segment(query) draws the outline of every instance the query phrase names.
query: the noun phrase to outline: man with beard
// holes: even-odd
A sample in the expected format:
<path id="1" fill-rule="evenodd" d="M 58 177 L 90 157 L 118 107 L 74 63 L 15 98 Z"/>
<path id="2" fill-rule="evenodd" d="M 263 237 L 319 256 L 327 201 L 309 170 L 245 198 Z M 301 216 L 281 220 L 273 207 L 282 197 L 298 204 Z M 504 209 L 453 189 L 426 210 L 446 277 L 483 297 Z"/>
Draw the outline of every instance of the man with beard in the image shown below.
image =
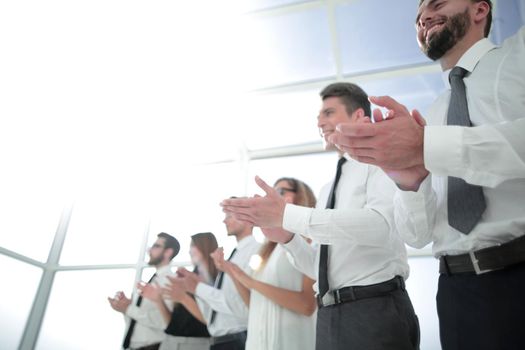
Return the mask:
<path id="1" fill-rule="evenodd" d="M 122 291 L 118 291 L 114 298 L 108 298 L 110 304 L 113 309 L 127 316 L 130 320 L 127 329 L 123 344 L 123 349 L 144 350 L 157 350 L 165 336 L 164 331 L 167 325 L 158 308 L 152 301 L 139 296 L 134 304 Z M 170 282 L 166 279 L 170 272 L 169 262 L 179 253 L 180 245 L 175 237 L 163 232 L 157 235 L 157 239 L 149 250 L 150 259 L 148 265 L 156 267 L 156 272 L 149 281 L 157 284 L 163 286 Z M 171 312 L 174 303 L 169 300 L 164 300 Z"/>
<path id="2" fill-rule="evenodd" d="M 525 27 L 497 48 L 486 38 L 490 30 L 492 6 L 491 1 L 475 0 L 420 0 L 416 21 L 417 39 L 422 50 L 430 59 L 439 60 L 449 89 L 435 101 L 427 115 L 428 127 L 418 111 L 409 112 L 406 107 L 387 96 L 369 98 L 374 103 L 388 109 L 385 121 L 380 110 L 373 110 L 375 124 L 353 125 L 339 125 L 337 134 L 332 135 L 331 140 L 357 160 L 380 166 L 396 182 L 398 189 L 394 199 L 396 223 L 399 232 L 408 245 L 420 248 L 433 241 L 433 253 L 441 261 L 437 300 L 442 349 L 525 349 L 525 334 L 522 329 L 525 322 L 525 212 L 525 114 Z"/>

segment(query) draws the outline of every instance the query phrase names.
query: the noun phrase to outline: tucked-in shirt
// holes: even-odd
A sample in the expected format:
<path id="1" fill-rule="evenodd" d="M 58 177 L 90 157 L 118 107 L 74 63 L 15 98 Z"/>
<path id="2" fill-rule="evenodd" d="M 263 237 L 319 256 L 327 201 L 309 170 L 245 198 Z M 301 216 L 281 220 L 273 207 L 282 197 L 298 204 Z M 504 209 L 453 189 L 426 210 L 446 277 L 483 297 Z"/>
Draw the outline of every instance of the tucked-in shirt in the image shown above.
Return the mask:
<path id="1" fill-rule="evenodd" d="M 195 294 L 198 305 L 205 319 L 207 320 L 209 333 L 213 336 L 220 336 L 244 331 L 247 329 L 248 315 L 248 310 L 237 290 L 232 280 L 228 274 L 224 274 L 221 289 L 202 283 L 198 284 Z M 234 256 L 229 260 L 241 268 L 246 272 L 251 274 L 249 263 L 252 256 L 257 254 L 260 248 L 260 244 L 251 235 L 239 241 Z M 214 322 L 210 325 L 212 310 L 216 311 Z"/>
<path id="2" fill-rule="evenodd" d="M 296 234 L 293 239 L 283 246 L 292 254 L 294 264 L 300 271 L 313 279 L 317 280 L 319 261 L 319 245 L 310 245 L 297 234 L 301 234 L 310 238 L 316 243 L 329 244 L 328 277 L 329 285 L 331 290 L 354 285 L 368 285 L 382 282 L 399 275 L 406 279 L 409 273 L 405 247 L 395 229 L 393 214 L 393 197 L 396 186 L 378 167 L 357 162 L 346 155 L 347 161 L 342 167 L 342 174 L 336 190 L 335 209 L 325 209 L 332 182 L 325 185 L 321 191 L 316 208 L 308 208 L 290 204 L 286 204 L 283 221 L 283 228 Z"/>
<path id="3" fill-rule="evenodd" d="M 136 302 L 135 299 L 126 311 L 126 316 L 137 321 L 130 341 L 130 347 L 137 348 L 161 342 L 165 337 L 164 331 L 168 324 L 164 319 L 159 309 L 156 304 L 146 298 L 143 298 L 140 306 L 136 306 Z M 161 286 L 165 286 L 169 282 L 167 276 L 171 274 L 170 266 L 164 266 L 156 270 L 156 275 L 152 282 L 153 283 L 157 283 Z M 170 311 L 173 307 L 173 302 L 168 299 L 164 299 L 165 302 Z"/>
<path id="4" fill-rule="evenodd" d="M 395 218 L 400 233 L 407 244 L 419 248 L 433 241 L 433 252 L 435 256 L 460 254 L 504 243 L 523 235 L 525 231 L 525 26 L 516 35 L 506 40 L 501 47 L 496 47 L 487 39 L 480 40 L 461 57 L 457 65 L 469 71 L 464 79 L 469 113 L 473 127 L 447 126 L 446 121 L 450 95 L 448 76 L 450 70 L 443 72 L 443 77 L 448 88 L 434 103 L 426 116 L 429 126 L 425 126 L 424 143 L 424 156 L 425 166 L 431 173 L 416 192 L 398 190 L 395 196 Z M 448 225 L 447 200 L 447 176 L 459 177 L 469 183 L 482 186 L 487 206 L 479 222 L 468 235 L 463 234 Z"/>

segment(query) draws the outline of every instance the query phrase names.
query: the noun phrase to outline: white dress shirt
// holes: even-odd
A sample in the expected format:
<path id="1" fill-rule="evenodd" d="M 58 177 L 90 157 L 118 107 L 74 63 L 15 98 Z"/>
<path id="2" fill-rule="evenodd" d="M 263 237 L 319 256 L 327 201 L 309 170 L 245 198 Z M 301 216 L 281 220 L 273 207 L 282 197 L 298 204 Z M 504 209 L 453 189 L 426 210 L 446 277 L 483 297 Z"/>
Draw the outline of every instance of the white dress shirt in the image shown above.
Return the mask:
<path id="1" fill-rule="evenodd" d="M 197 302 L 202 313 L 208 324 L 208 330 L 211 336 L 217 337 L 227 334 L 238 333 L 247 329 L 248 315 L 248 310 L 237 290 L 232 280 L 228 274 L 224 274 L 221 289 L 218 289 L 204 283 L 199 283 L 196 289 Z M 252 256 L 258 253 L 260 245 L 251 234 L 238 242 L 235 253 L 230 261 L 236 264 L 247 273 L 251 274 L 249 263 Z M 214 322 L 209 324 L 211 318 L 212 310 L 216 311 Z"/>
<path id="2" fill-rule="evenodd" d="M 496 47 L 487 39 L 480 40 L 463 55 L 457 65 L 469 71 L 464 79 L 469 112 L 473 127 L 445 126 L 450 98 L 449 71 L 443 72 L 443 77 L 448 87 L 447 91 L 436 100 L 426 117 L 429 126 L 425 127 L 424 144 L 425 166 L 431 173 L 416 192 L 398 190 L 395 197 L 395 219 L 400 233 L 407 244 L 419 248 L 433 241 L 433 252 L 435 256 L 460 254 L 507 242 L 525 234 L 525 27 L 521 27 L 516 35 L 506 40 L 501 47 Z M 483 186 L 487 207 L 479 223 L 468 235 L 463 234 L 448 225 L 447 202 L 447 176 L 459 177 L 472 184 Z"/>
<path id="3" fill-rule="evenodd" d="M 347 161 L 342 167 L 342 174 L 336 190 L 336 198 L 335 209 L 325 209 L 332 182 L 322 188 L 316 209 L 286 204 L 283 221 L 283 228 L 296 234 L 292 240 L 283 246 L 292 254 L 294 265 L 303 273 L 316 280 L 319 266 L 319 247 L 310 245 L 297 234 L 301 234 L 311 238 L 314 242 L 329 245 L 328 276 L 329 285 L 331 290 L 354 285 L 368 285 L 383 282 L 399 275 L 406 279 L 409 273 L 405 246 L 395 230 L 392 199 L 395 191 L 395 184 L 377 167 L 361 163 L 347 157 Z"/>
<path id="4" fill-rule="evenodd" d="M 166 336 L 164 331 L 168 324 L 164 319 L 159 309 L 156 304 L 146 298 L 143 298 L 140 306 L 136 307 L 136 300 L 133 300 L 127 309 L 125 315 L 137 321 L 130 341 L 130 348 L 137 348 L 162 342 Z M 166 276 L 171 275 L 170 265 L 167 265 L 157 269 L 155 278 L 151 281 L 159 284 L 160 286 L 164 286 L 169 282 Z M 169 299 L 164 300 L 169 309 L 172 310 L 173 306 L 173 302 Z"/>

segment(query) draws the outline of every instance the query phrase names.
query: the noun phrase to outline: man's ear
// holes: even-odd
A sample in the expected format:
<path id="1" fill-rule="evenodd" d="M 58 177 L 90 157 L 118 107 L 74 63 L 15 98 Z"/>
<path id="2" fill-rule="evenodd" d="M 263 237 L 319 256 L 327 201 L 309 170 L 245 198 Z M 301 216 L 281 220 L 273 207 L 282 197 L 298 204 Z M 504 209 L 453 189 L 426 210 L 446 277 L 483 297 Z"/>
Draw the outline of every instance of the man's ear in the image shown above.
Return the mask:
<path id="1" fill-rule="evenodd" d="M 485 1 L 482 1 L 474 3 L 475 8 L 474 19 L 475 22 L 478 23 L 486 19 L 491 9 L 489 4 Z"/>
<path id="2" fill-rule="evenodd" d="M 365 117 L 365 113 L 363 109 L 364 108 L 357 108 L 352 114 L 351 119 L 356 121 L 361 119 Z"/>
<path id="3" fill-rule="evenodd" d="M 169 259 L 167 260 L 171 260 L 172 256 L 174 252 L 173 248 L 167 248 L 166 250 L 165 248 L 164 254 L 164 258 Z"/>

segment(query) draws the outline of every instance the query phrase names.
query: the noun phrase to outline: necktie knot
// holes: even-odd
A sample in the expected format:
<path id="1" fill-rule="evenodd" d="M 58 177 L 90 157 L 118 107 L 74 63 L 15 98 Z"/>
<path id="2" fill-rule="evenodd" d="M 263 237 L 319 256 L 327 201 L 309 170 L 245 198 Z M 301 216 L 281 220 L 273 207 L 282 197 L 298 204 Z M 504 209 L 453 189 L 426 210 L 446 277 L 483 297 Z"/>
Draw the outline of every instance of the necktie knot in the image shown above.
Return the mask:
<path id="1" fill-rule="evenodd" d="M 463 79 L 467 73 L 469 71 L 461 67 L 457 66 L 453 68 L 449 74 L 449 82 L 451 82 Z"/>
<path id="2" fill-rule="evenodd" d="M 337 169 L 339 172 L 342 166 L 347 160 L 345 157 L 341 157 L 338 161 L 337 165 Z"/>

